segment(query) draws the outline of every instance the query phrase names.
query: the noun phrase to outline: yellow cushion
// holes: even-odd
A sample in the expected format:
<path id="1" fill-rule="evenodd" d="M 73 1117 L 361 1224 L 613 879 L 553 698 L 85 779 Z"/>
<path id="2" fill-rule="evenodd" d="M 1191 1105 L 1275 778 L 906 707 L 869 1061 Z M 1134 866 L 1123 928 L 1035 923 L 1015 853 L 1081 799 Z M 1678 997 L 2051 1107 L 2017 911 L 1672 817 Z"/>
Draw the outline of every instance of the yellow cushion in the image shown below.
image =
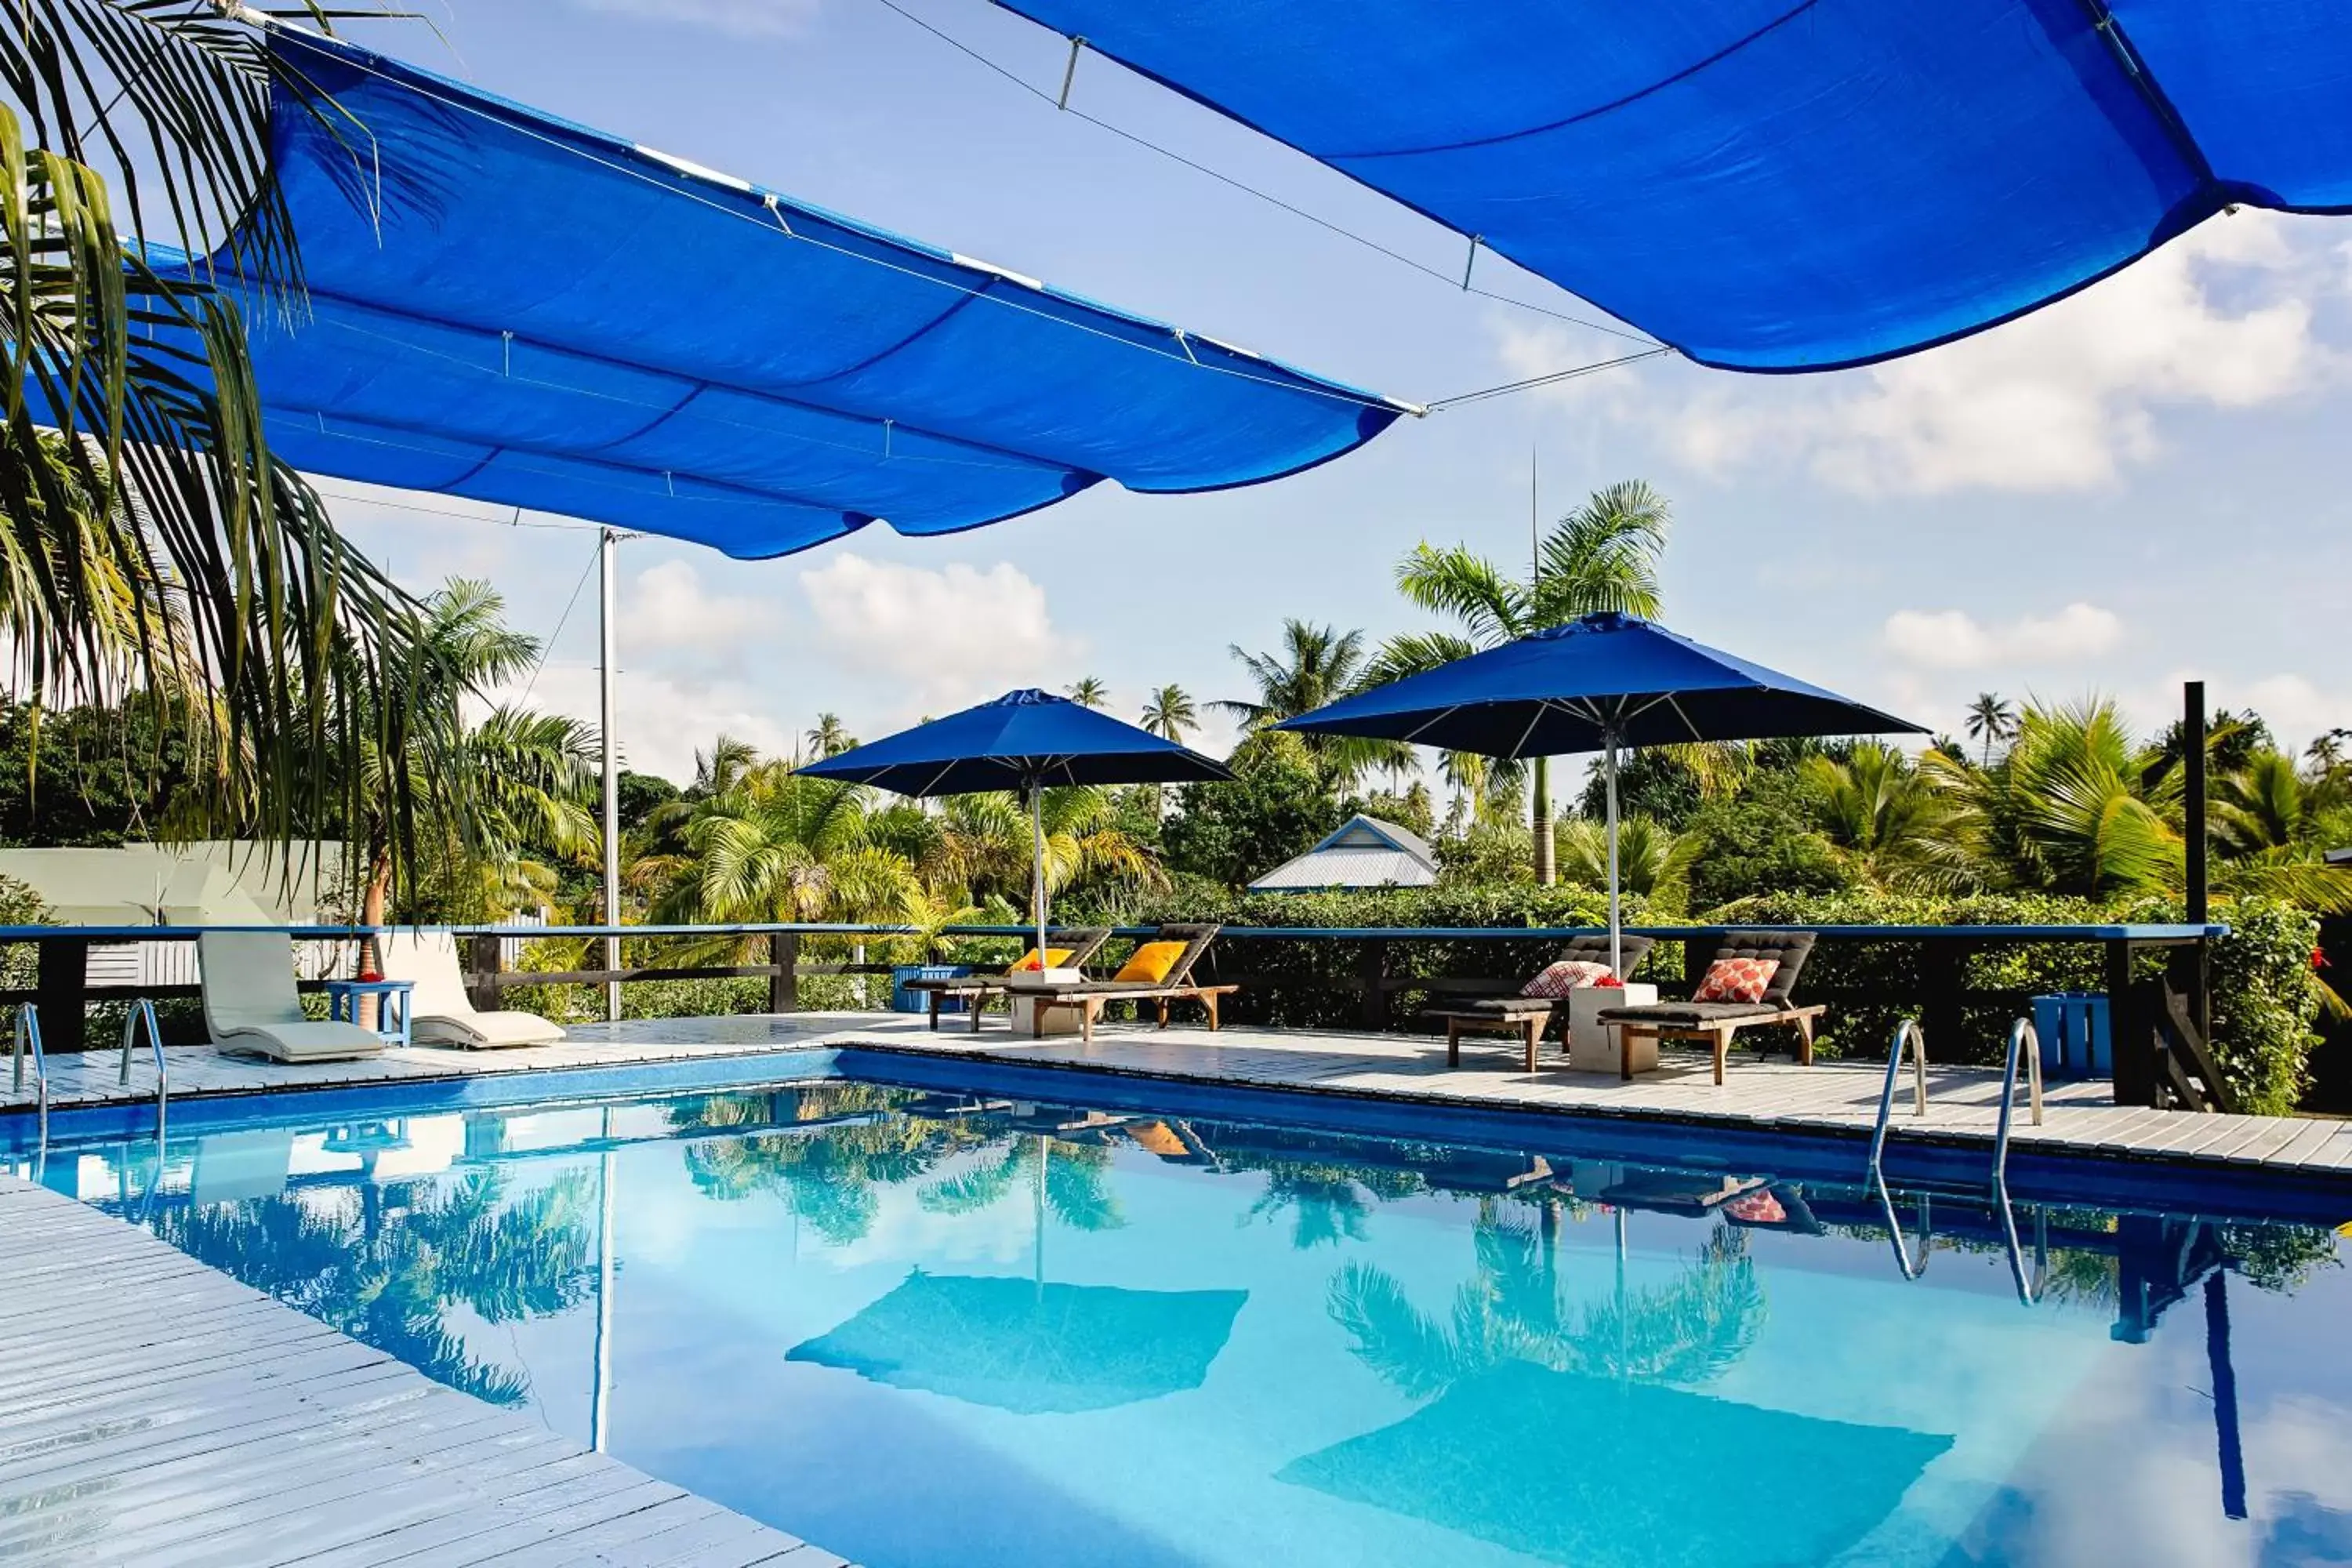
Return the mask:
<path id="1" fill-rule="evenodd" d="M 1169 941 L 1145 943 L 1139 946 L 1113 978 L 1118 981 L 1139 981 L 1155 983 L 1164 982 L 1188 944 L 1180 942 Z"/>
<path id="2" fill-rule="evenodd" d="M 1072 955 L 1074 950 L 1063 949 L 1046 949 L 1045 964 L 1038 963 L 1037 949 L 1032 948 L 1024 957 L 1010 967 L 1007 973 L 1018 973 L 1062 967 Z"/>

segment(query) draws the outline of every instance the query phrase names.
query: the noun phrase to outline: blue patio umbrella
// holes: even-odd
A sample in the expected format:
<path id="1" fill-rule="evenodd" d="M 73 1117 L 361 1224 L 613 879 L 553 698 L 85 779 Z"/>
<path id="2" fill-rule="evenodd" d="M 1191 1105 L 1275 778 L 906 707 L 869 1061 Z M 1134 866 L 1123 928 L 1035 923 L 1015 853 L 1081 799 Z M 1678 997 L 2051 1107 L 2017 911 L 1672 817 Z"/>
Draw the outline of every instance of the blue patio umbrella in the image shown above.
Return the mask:
<path id="1" fill-rule="evenodd" d="M 1617 752 L 1623 746 L 1865 733 L 1927 732 L 1924 727 L 1693 640 L 1641 617 L 1607 612 L 1585 617 L 1352 696 L 1280 724 L 1282 729 L 1401 741 L 1509 760 L 1601 751 L 1606 795 L 1612 968 L 1619 959 Z"/>
<path id="2" fill-rule="evenodd" d="M 1040 689 L 1028 688 L 804 766 L 802 774 L 877 786 L 918 797 L 1002 791 L 1023 793 L 1030 802 L 1034 833 L 1033 907 L 1041 964 L 1046 949 L 1042 789 L 1056 785 L 1175 783 L 1228 779 L 1233 775 L 1223 763 L 1146 731 Z"/>

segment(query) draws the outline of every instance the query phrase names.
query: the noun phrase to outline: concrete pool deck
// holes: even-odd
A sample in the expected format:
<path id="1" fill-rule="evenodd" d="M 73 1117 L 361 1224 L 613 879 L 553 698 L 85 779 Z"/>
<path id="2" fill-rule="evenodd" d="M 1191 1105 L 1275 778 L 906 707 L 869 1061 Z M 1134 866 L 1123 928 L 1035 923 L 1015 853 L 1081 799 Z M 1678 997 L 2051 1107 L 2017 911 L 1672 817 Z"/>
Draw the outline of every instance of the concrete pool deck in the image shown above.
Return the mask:
<path id="1" fill-rule="evenodd" d="M 1443 1041 L 1424 1037 L 1228 1026 L 1220 1032 L 1107 1023 L 1090 1046 L 1069 1035 L 1032 1040 L 992 1017 L 978 1035 L 950 1018 L 934 1034 L 920 1016 L 866 1013 L 799 1013 L 578 1025 L 560 1046 L 479 1053 L 412 1046 L 361 1062 L 288 1065 L 227 1056 L 205 1046 L 167 1050 L 172 1099 L 424 1082 L 616 1066 L 739 1059 L 782 1050 L 836 1048 L 1062 1069 L 1077 1084 L 1094 1074 L 1223 1087 L 1244 1086 L 1400 1103 L 1628 1120 L 1852 1139 L 1872 1127 L 1884 1077 L 1884 1064 L 1822 1062 L 1811 1067 L 1737 1053 L 1720 1087 L 1713 1084 L 1705 1057 L 1668 1051 L 1660 1070 L 1630 1080 L 1550 1065 L 1526 1074 L 1512 1042 L 1465 1040 L 1462 1068 L 1448 1068 Z M 2104 1081 L 2051 1083 L 2042 1127 L 2030 1123 L 2021 1098 L 2012 1130 L 2015 1148 L 2160 1162 L 2177 1169 L 2253 1170 L 2352 1181 L 2352 1121 L 2161 1111 L 2114 1104 Z M 1896 1134 L 1990 1146 L 2000 1100 L 2000 1075 L 1986 1068 L 1930 1066 L 1927 1117 L 1910 1115 L 1907 1081 L 1896 1102 Z M 117 1082 L 117 1053 L 108 1050 L 50 1058 L 52 1109 L 153 1100 L 152 1059 L 134 1056 L 130 1085 Z M 32 1084 L 0 1099 L 0 1109 L 22 1110 L 33 1102 Z"/>

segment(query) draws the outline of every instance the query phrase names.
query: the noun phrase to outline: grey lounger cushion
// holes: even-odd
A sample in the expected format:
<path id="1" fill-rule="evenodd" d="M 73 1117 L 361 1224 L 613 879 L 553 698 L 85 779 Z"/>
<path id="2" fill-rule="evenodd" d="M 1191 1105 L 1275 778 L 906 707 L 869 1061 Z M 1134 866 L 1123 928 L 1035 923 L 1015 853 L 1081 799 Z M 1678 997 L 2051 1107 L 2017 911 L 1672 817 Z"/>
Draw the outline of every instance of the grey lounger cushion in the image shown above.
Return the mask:
<path id="1" fill-rule="evenodd" d="M 411 982 L 411 1037 L 415 1043 L 477 1049 L 558 1044 L 566 1037 L 562 1027 L 537 1015 L 515 1010 L 477 1011 L 465 989 L 453 936 L 446 932 L 391 931 L 378 938 L 378 950 L 386 977 Z"/>
<path id="2" fill-rule="evenodd" d="M 380 1054 L 384 1044 L 375 1033 L 349 1023 L 307 1020 L 295 985 L 292 940 L 281 932 L 206 931 L 198 940 L 204 1015 L 212 1039 L 223 1048 L 257 1053 L 288 1062 L 354 1059 Z"/>
<path id="3" fill-rule="evenodd" d="M 1597 1016 L 1601 1023 L 1653 1023 L 1667 1025 L 1699 1025 L 1747 1018 L 1761 1019 L 1775 1016 L 1782 1009 L 1778 1005 L 1766 1003 L 1690 1003 L 1686 1002 L 1602 1010 Z"/>

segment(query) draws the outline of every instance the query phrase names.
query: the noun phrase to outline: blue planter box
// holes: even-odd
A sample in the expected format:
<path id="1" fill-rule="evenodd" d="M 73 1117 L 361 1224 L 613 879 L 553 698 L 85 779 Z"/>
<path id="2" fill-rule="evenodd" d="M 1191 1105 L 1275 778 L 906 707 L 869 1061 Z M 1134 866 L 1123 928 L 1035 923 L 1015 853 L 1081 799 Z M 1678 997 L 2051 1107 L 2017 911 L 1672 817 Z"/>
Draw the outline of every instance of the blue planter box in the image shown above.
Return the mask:
<path id="1" fill-rule="evenodd" d="M 2062 993 L 2032 997 L 2034 1026 L 2040 1044 L 2045 1079 L 2112 1078 L 2114 1070 L 2109 997 L 2101 993 Z"/>
<path id="2" fill-rule="evenodd" d="M 968 977 L 971 972 L 969 965 L 933 965 L 897 966 L 892 972 L 892 1009 L 898 1013 L 923 1014 L 929 1011 L 929 997 L 907 989 L 909 980 L 940 980 Z M 962 1014 L 968 1005 L 962 999 L 942 998 L 940 1010 L 943 1014 Z"/>

